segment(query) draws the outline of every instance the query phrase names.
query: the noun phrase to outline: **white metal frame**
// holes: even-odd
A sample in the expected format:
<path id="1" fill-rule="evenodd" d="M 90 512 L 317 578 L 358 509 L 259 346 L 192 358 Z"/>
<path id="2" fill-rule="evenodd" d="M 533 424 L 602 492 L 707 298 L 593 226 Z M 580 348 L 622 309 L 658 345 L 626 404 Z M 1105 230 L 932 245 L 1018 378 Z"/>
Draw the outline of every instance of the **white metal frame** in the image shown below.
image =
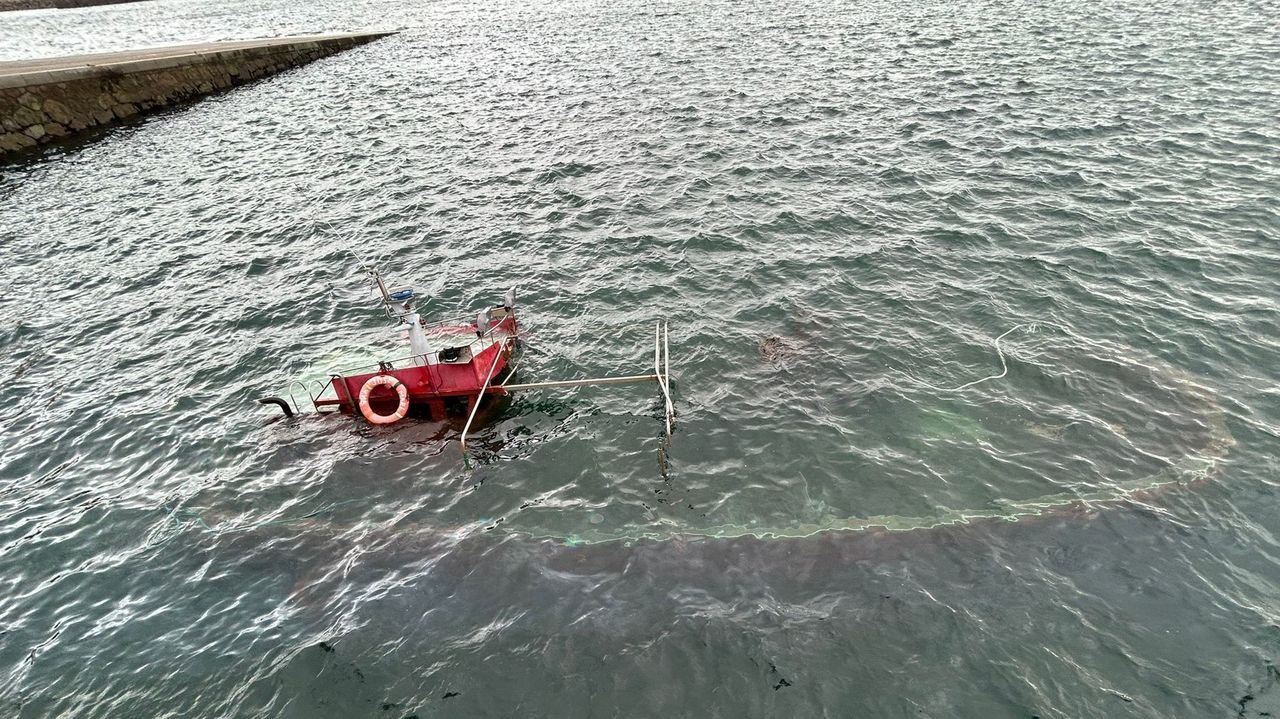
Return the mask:
<path id="1" fill-rule="evenodd" d="M 496 391 L 520 391 L 540 389 L 571 388 L 586 386 L 629 384 L 655 381 L 659 386 L 663 398 L 666 434 L 669 440 L 672 434 L 676 414 L 671 396 L 670 381 L 669 330 L 667 321 L 663 320 L 656 323 L 655 334 L 654 370 L 652 374 L 528 383 L 508 384 L 492 388 Z M 467 436 L 485 393 L 489 391 L 493 373 L 492 369 L 476 399 L 475 404 L 460 437 L 461 449 L 465 458 L 467 450 Z"/>
<path id="2" fill-rule="evenodd" d="M 469 416 L 460 436 L 460 442 L 462 451 L 465 457 L 466 451 L 466 438 L 472 423 L 479 409 L 482 400 L 499 365 L 498 357 L 496 356 L 491 364 L 491 368 L 477 396 Z"/>

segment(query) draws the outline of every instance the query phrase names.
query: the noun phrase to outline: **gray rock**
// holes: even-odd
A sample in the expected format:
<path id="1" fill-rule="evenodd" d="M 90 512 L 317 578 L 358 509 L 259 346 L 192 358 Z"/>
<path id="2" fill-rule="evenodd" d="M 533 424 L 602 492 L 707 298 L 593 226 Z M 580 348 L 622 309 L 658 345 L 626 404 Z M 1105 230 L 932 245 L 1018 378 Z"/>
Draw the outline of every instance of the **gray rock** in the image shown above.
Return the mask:
<path id="1" fill-rule="evenodd" d="M 46 115 L 55 122 L 65 125 L 70 124 L 73 119 L 73 114 L 69 108 L 64 104 L 54 99 L 46 99 L 43 104 L 43 109 Z"/>
<path id="2" fill-rule="evenodd" d="M 45 119 L 43 113 L 25 106 L 20 106 L 12 113 L 12 120 L 17 123 L 20 127 L 26 127 L 41 123 Z"/>
<path id="3" fill-rule="evenodd" d="M 0 134 L 0 150 L 5 152 L 18 150 L 33 146 L 37 144 L 35 140 L 21 133 L 7 133 L 5 134 Z"/>

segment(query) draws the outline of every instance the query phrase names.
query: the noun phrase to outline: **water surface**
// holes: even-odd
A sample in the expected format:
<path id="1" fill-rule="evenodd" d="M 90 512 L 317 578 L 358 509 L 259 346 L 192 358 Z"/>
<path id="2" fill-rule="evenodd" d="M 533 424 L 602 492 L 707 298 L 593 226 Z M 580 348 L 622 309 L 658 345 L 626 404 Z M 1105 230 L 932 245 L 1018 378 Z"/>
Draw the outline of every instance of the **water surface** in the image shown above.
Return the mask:
<path id="1" fill-rule="evenodd" d="M 1277 491 L 1280 234 L 1280 46 L 1268 3 L 1066 4 L 610 3 L 158 2 L 0 15 L 0 58 L 12 59 L 164 43 L 375 27 L 401 34 L 181 109 L 153 116 L 0 171 L 0 714 L 6 716 L 417 717 L 504 716 L 1206 717 L 1280 712 L 1280 551 Z M 520 374 L 529 381 L 640 372 L 652 358 L 651 322 L 669 317 L 680 422 L 666 451 L 657 394 L 650 386 L 521 395 L 477 435 L 472 469 L 462 464 L 453 427 L 425 422 L 378 428 L 334 416 L 280 420 L 251 401 L 349 356 L 393 350 L 399 343 L 358 274 L 364 260 L 432 295 L 428 314 L 459 314 L 517 287 L 526 345 Z M 1003 338 L 1007 375 L 958 391 L 942 391 L 1002 371 L 993 340 Z"/>

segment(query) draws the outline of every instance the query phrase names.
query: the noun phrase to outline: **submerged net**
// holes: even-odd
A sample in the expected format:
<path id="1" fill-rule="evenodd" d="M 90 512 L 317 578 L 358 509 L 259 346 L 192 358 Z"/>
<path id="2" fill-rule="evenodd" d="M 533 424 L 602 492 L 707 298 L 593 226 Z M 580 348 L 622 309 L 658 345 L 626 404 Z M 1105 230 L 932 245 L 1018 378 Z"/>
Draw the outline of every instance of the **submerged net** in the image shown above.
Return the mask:
<path id="1" fill-rule="evenodd" d="M 535 540 L 549 540 L 572 546 L 615 542 L 664 541 L 681 538 L 730 539 L 752 537 L 760 539 L 806 538 L 826 533 L 873 531 L 901 532 L 995 520 L 1012 521 L 1086 507 L 1144 500 L 1160 493 L 1204 482 L 1213 476 L 1235 443 L 1227 425 L 1225 413 L 1214 394 L 1183 370 L 1151 358 L 1140 358 L 1125 349 L 1090 341 L 1091 349 L 1102 350 L 1109 368 L 1120 368 L 1132 378 L 1140 375 L 1171 397 L 1184 416 L 1177 418 L 1183 424 L 1194 426 L 1193 439 L 1178 442 L 1180 454 L 1160 469 L 1142 476 L 1121 479 L 1107 478 L 1105 484 L 1089 487 L 1057 479 L 1055 485 L 1075 488 L 1022 499 L 999 499 L 969 508 L 938 507 L 930 513 L 916 516 L 889 514 L 862 516 L 839 516 L 828 512 L 793 523 L 765 526 L 756 520 L 700 526 L 665 518 L 650 523 L 614 526 L 601 522 L 598 515 L 572 532 L 518 525 L 518 517 L 491 526 L 498 531 Z M 925 382 L 916 383 L 944 393 L 1003 378 L 1004 372 L 948 390 Z M 1129 429 L 1129 434 L 1152 434 L 1152 421 Z M 1168 442 L 1168 436 L 1146 438 L 1157 443 Z M 1124 428 L 1114 428 L 1120 436 L 1127 436 Z"/>
<path id="2" fill-rule="evenodd" d="M 844 516 L 830 511 L 808 512 L 806 516 L 767 526 L 758 518 L 701 525 L 676 517 L 658 517 L 646 523 L 605 522 L 602 516 L 557 508 L 553 526 L 535 526 L 536 519 L 518 509 L 501 518 L 465 521 L 449 527 L 422 527 L 422 531 L 446 533 L 456 538 L 487 531 L 537 541 L 552 541 L 569 546 L 681 539 L 729 539 L 753 537 L 762 540 L 811 537 L 827 533 L 874 531 L 903 532 L 997 520 L 1012 521 L 1085 507 L 1144 500 L 1167 491 L 1200 483 L 1212 477 L 1235 444 L 1216 396 L 1185 371 L 1154 359 L 1138 357 L 1123 349 L 1089 341 L 1090 349 L 1107 359 L 1073 357 L 1086 372 L 1122 372 L 1119 390 L 1136 396 L 1133 385 L 1139 378 L 1161 391 L 1178 416 L 1166 412 L 1164 419 L 1192 429 L 1177 435 L 1178 455 L 1156 471 L 1128 478 L 1107 477 L 1105 482 L 1090 486 L 1054 477 L 1053 486 L 1074 488 L 1022 499 L 998 499 L 967 508 L 938 507 L 925 514 L 871 514 L 864 516 Z M 304 523 L 313 528 L 333 527 L 332 507 L 324 506 L 291 517 L 275 515 L 268 521 L 235 520 L 209 523 L 203 509 L 176 505 L 167 508 L 167 516 L 150 541 L 166 541 L 184 530 L 222 534 L 253 530 L 266 526 Z M 1128 427 L 1128 433 L 1162 445 L 1170 445 L 1169 428 L 1154 428 L 1149 420 L 1142 426 Z M 1117 426 L 1116 432 L 1129 441 L 1127 432 Z M 933 391 L 951 391 L 922 382 Z M 953 389 L 964 389 L 977 383 L 970 382 Z M 1000 379 L 1006 372 L 982 380 Z M 1062 427 L 1048 429 L 1061 433 Z"/>

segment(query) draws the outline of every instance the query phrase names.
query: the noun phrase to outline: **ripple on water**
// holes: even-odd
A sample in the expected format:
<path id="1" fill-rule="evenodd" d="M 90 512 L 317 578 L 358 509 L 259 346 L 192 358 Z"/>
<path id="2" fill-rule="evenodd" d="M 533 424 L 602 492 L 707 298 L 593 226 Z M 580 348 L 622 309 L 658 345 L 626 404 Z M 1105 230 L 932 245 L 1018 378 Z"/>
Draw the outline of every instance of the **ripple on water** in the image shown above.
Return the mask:
<path id="1" fill-rule="evenodd" d="M 0 58 L 25 57 L 201 39 L 384 26 L 402 34 L 0 171 L 0 714 L 18 716 L 454 716 L 532 714 L 795 715 L 1042 717 L 1259 715 L 1275 702 L 1275 499 L 1277 255 L 1277 57 L 1265 5 L 1137 7 L 1088 5 L 838 7 L 826 2 L 742 6 L 316 3 L 304 14 L 273 0 L 212 0 L 0 15 Z M 680 422 L 664 451 L 657 399 L 647 388 L 519 396 L 476 435 L 474 468 L 463 469 L 452 426 L 427 422 L 380 429 L 337 418 L 273 419 L 250 401 L 338 363 L 397 346 L 357 274 L 365 258 L 431 295 L 429 313 L 462 311 L 517 286 L 527 347 L 521 370 L 530 379 L 629 373 L 647 366 L 653 318 L 670 317 Z M 1005 338 L 1008 375 L 958 392 L 938 392 L 1002 370 L 991 340 L 1022 322 L 1039 329 Z"/>

